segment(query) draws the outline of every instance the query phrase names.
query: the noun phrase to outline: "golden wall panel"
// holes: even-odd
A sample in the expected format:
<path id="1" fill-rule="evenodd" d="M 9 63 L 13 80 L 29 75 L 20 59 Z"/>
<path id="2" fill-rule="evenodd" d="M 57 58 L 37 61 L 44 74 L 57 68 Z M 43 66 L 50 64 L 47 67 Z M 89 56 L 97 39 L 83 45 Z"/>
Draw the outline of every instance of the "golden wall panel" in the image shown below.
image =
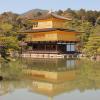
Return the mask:
<path id="1" fill-rule="evenodd" d="M 44 32 L 34 33 L 30 33 L 27 35 L 27 39 L 25 40 L 30 41 L 61 41 L 59 40 L 64 41 L 76 41 L 77 40 L 76 33 L 77 32 L 71 32 L 57 31 L 52 31 L 50 32 Z"/>
<path id="2" fill-rule="evenodd" d="M 34 27 L 34 26 L 33 24 L 33 29 L 39 29 L 48 28 L 52 28 L 53 27 L 52 22 L 53 21 L 45 21 L 43 22 L 38 22 L 38 27 Z"/>

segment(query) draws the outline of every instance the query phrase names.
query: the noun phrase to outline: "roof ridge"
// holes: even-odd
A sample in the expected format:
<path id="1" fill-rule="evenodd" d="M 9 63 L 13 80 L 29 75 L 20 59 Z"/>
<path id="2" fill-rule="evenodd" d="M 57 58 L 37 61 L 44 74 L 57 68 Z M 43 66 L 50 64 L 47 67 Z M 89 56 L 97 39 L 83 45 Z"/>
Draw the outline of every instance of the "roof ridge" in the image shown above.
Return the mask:
<path id="1" fill-rule="evenodd" d="M 52 18 L 53 17 L 58 19 L 67 20 L 72 20 L 72 18 L 68 18 L 68 17 L 61 16 L 53 12 L 49 12 L 45 15 L 39 16 L 38 17 L 34 17 L 33 20 L 43 20 L 47 19 L 51 17 Z M 31 18 L 31 20 L 32 20 L 32 19 Z"/>

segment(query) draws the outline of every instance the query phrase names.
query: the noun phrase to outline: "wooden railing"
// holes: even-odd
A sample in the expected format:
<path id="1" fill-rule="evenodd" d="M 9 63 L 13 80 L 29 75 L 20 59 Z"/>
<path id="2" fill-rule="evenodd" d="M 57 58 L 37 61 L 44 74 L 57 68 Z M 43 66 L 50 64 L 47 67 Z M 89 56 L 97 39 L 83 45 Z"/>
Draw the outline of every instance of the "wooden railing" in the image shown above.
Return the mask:
<path id="1" fill-rule="evenodd" d="M 48 50 L 44 51 L 40 50 L 35 50 L 37 51 L 27 51 L 22 53 L 27 54 L 27 53 L 32 54 L 45 54 L 45 53 L 49 54 L 53 54 L 60 53 L 60 51 L 56 51 Z"/>

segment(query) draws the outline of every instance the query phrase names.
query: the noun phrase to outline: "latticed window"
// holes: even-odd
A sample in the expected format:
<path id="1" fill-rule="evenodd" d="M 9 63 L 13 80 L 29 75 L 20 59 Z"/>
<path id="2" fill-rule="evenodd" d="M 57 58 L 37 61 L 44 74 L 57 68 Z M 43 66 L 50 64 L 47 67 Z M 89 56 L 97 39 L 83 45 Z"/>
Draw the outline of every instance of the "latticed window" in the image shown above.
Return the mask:
<path id="1" fill-rule="evenodd" d="M 38 27 L 38 22 L 33 22 L 33 27 Z"/>
<path id="2" fill-rule="evenodd" d="M 66 47 L 66 51 L 75 51 L 75 43 L 67 43 Z"/>

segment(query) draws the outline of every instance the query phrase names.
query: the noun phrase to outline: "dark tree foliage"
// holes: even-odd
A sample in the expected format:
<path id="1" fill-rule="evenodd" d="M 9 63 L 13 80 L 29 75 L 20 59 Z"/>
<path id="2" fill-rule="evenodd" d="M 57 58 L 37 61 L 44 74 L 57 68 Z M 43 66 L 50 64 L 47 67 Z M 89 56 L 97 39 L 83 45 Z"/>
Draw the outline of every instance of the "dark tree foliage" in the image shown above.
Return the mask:
<path id="1" fill-rule="evenodd" d="M 38 13 L 35 15 L 40 16 L 43 14 L 41 12 L 36 12 Z"/>
<path id="2" fill-rule="evenodd" d="M 62 15 L 63 13 L 62 9 L 61 11 L 60 9 L 57 13 L 58 15 Z"/>
<path id="3" fill-rule="evenodd" d="M 24 40 L 22 39 L 26 37 L 24 35 L 20 35 L 19 32 L 21 30 L 26 30 L 31 28 L 32 26 L 31 22 L 27 19 L 21 17 L 20 15 L 9 12 L 6 12 L 0 15 L 0 56 L 5 59 L 8 57 L 10 51 L 14 51 L 18 50 L 16 51 L 20 50 L 19 43 L 21 40 Z"/>

